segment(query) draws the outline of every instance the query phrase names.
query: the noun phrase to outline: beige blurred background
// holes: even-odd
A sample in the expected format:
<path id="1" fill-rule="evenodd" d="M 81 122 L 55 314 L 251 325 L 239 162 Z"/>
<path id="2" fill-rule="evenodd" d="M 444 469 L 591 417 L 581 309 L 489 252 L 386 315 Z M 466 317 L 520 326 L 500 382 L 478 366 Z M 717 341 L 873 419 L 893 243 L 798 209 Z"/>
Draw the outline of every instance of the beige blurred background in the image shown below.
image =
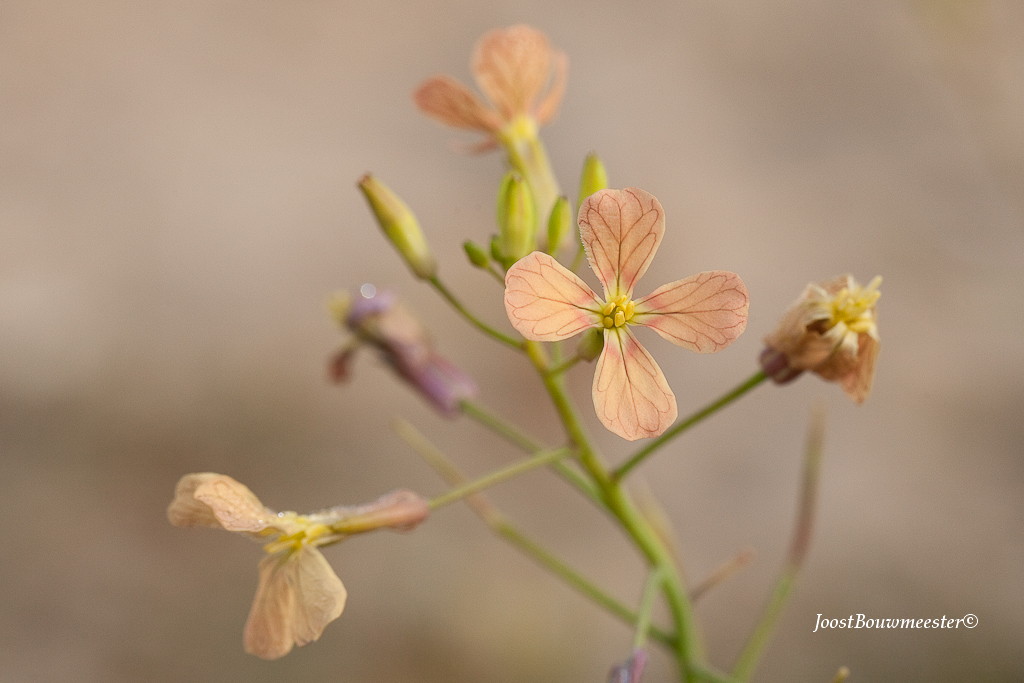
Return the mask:
<path id="1" fill-rule="evenodd" d="M 241 478 L 271 506 L 300 510 L 368 500 L 399 485 L 436 495 L 445 487 L 391 430 L 396 415 L 410 419 L 471 473 L 481 474 L 518 456 L 471 422 L 438 418 L 367 354 L 346 387 L 328 385 L 324 364 L 341 339 L 324 312 L 329 292 L 370 282 L 397 289 L 433 329 L 439 346 L 479 378 L 483 401 L 553 441 L 559 433 L 524 362 L 478 336 L 410 276 L 375 228 L 354 183 L 372 169 L 416 207 L 449 281 L 483 317 L 504 326 L 499 288 L 466 264 L 458 245 L 490 234 L 501 158 L 458 153 L 473 136 L 440 127 L 416 113 L 409 94 L 424 77 L 444 71 L 467 80 L 471 45 L 487 29 L 524 21 L 543 28 L 572 59 L 567 100 L 546 136 L 555 168 L 570 189 L 588 150 L 601 153 L 615 186 L 638 185 L 658 195 L 668 212 L 668 236 L 646 280 L 650 287 L 703 269 L 739 271 L 753 296 L 748 334 L 721 355 L 700 358 L 645 336 L 687 413 L 753 372 L 761 338 L 807 281 L 850 271 L 863 281 L 883 274 L 882 349 L 874 395 L 860 408 L 813 376 L 784 388 L 764 386 L 645 465 L 637 483 L 664 501 L 694 581 L 745 547 L 758 550 L 757 562 L 701 601 L 699 612 L 713 663 L 729 666 L 750 630 L 783 556 L 793 515 L 803 435 L 812 404 L 823 400 L 830 415 L 820 514 L 809 561 L 758 676 L 763 681 L 828 681 L 841 664 L 851 667 L 854 681 L 1023 681 L 1024 581 L 1021 268 L 1024 250 L 1024 6 L 1014 2 L 652 2 L 409 2 L 375 2 L 4 2 L 0 11 L 0 499 L 3 505 L 0 678 L 5 681 L 597 681 L 629 651 L 632 633 L 499 541 L 464 507 L 446 508 L 413 535 L 375 534 L 326 550 L 350 594 L 346 613 L 315 643 L 270 664 L 243 654 L 240 635 L 254 588 L 258 547 L 216 531 L 172 529 L 163 514 L 179 475 L 211 469 Z M 627 603 L 638 601 L 643 570 L 617 531 L 543 471 L 496 490 L 494 499 L 506 513 Z M 811 632 L 817 616 L 979 617 L 975 630 Z M 631 452 L 584 413 L 613 462 Z M 592 368 L 576 368 L 571 381 L 585 407 Z M 648 681 L 669 680 L 669 662 L 658 653 Z"/>

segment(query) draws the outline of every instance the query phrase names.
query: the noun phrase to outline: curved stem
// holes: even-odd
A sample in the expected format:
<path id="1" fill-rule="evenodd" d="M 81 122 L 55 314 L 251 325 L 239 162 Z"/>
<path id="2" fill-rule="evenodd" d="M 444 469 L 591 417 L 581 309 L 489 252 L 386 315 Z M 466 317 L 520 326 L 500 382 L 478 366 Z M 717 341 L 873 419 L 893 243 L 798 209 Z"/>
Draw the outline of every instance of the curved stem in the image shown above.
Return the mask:
<path id="1" fill-rule="evenodd" d="M 470 312 L 462 303 L 442 282 L 436 275 L 427 280 L 467 321 L 489 336 L 506 345 L 516 349 L 523 349 L 523 342 L 501 332 L 486 324 Z"/>
<path id="2" fill-rule="evenodd" d="M 528 471 L 551 463 L 568 455 L 571 451 L 567 447 L 548 451 L 543 451 L 531 457 L 498 470 L 434 498 L 429 501 L 429 507 L 433 510 L 458 501 L 492 486 L 516 477 Z"/>
<path id="3" fill-rule="evenodd" d="M 624 463 L 614 470 L 611 476 L 614 481 L 618 481 L 625 477 L 630 471 L 664 445 L 696 424 L 739 398 L 764 381 L 767 377 L 763 371 L 758 371 L 745 381 L 716 400 L 695 412 L 685 419 L 678 422 L 663 434 L 640 449 Z"/>

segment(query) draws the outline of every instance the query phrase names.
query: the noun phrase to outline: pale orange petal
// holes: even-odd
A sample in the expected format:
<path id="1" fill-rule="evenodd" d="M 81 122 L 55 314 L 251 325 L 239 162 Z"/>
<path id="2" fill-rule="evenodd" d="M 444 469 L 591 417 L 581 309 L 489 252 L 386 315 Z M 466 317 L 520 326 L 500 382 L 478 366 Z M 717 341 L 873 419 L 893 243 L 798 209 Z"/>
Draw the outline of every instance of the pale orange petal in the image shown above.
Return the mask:
<path id="1" fill-rule="evenodd" d="M 475 49 L 472 64 L 473 72 L 480 88 L 500 112 L 506 122 L 518 115 L 529 113 L 532 109 L 537 97 L 548 80 L 550 69 L 551 50 L 546 35 L 526 25 L 517 25 L 509 28 L 490 31 L 480 39 Z"/>
<path id="2" fill-rule="evenodd" d="M 636 283 L 646 271 L 663 237 L 665 222 L 663 209 L 657 198 L 642 189 L 627 188 L 623 190 L 603 190 L 587 198 L 580 207 L 579 218 L 580 234 L 591 266 L 604 287 L 606 301 L 623 294 L 630 296 Z"/>
<path id="3" fill-rule="evenodd" d="M 552 58 L 554 65 L 554 75 L 550 88 L 547 93 L 537 106 L 535 112 L 535 117 L 539 125 L 544 125 L 552 121 L 557 114 L 565 91 L 567 77 L 568 59 L 562 52 L 552 52 Z"/>
<path id="4" fill-rule="evenodd" d="M 605 332 L 605 343 L 595 374 L 593 386 L 593 398 L 598 417 L 607 429 L 627 440 L 633 440 L 661 435 L 677 418 L 676 400 L 659 366 L 627 328 L 614 328 Z"/>
<path id="5" fill-rule="evenodd" d="M 229 476 L 213 473 L 192 473 L 182 477 L 176 487 L 175 496 L 167 511 L 168 519 L 173 525 L 182 527 L 203 526 L 226 529 L 230 531 L 243 531 L 254 532 L 265 528 L 273 513 L 265 508 L 256 496 L 246 487 Z"/>
<path id="6" fill-rule="evenodd" d="M 737 274 L 725 271 L 708 271 L 667 284 L 635 302 L 635 314 L 631 323 L 651 328 L 668 341 L 691 350 L 705 353 L 719 351 L 740 336 L 746 327 L 749 298 L 744 284 Z"/>
<path id="7" fill-rule="evenodd" d="M 327 625 L 343 612 L 347 593 L 342 583 L 321 553 L 314 548 L 304 548 L 293 554 L 269 556 L 261 561 L 259 567 L 259 583 L 252 607 L 244 629 L 244 647 L 246 652 L 267 659 L 276 659 L 285 655 L 296 645 L 301 646 L 318 639 Z"/>
<path id="8" fill-rule="evenodd" d="M 501 122 L 495 112 L 484 106 L 476 96 L 462 84 L 446 76 L 438 76 L 425 81 L 414 93 L 414 102 L 427 115 L 447 125 L 460 128 L 478 130 L 490 133 L 500 128 Z"/>
<path id="9" fill-rule="evenodd" d="M 598 323 L 601 304 L 587 284 L 547 254 L 535 251 L 515 263 L 506 273 L 505 308 L 510 321 L 515 329 L 526 338 L 535 341 L 556 341 L 570 337 Z"/>
<path id="10" fill-rule="evenodd" d="M 273 521 L 275 513 L 264 506 L 255 495 L 246 486 L 226 475 L 216 475 L 197 486 L 194 493 L 194 498 L 208 506 L 219 523 L 223 528 L 230 531 L 257 532 L 265 528 Z"/>

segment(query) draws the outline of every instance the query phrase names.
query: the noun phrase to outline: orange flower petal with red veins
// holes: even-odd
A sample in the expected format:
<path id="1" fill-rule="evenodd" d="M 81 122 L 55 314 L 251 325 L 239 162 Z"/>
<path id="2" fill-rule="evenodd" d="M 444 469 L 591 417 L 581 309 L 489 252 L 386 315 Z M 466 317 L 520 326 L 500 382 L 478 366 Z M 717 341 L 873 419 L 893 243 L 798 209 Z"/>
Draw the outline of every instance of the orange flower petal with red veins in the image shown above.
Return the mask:
<path id="1" fill-rule="evenodd" d="M 587 198 L 581 205 L 578 218 L 581 238 L 590 264 L 604 287 L 606 301 L 624 294 L 630 297 L 634 286 L 646 271 L 663 238 L 665 228 L 664 211 L 659 201 L 648 192 L 634 187 L 621 190 L 603 190 Z"/>
<path id="2" fill-rule="evenodd" d="M 607 429 L 627 440 L 658 436 L 674 422 L 677 416 L 676 400 L 659 366 L 627 328 L 619 328 L 605 332 L 605 343 L 595 374 L 593 385 L 593 400 L 598 417 Z"/>
<path id="3" fill-rule="evenodd" d="M 554 74 L 550 89 L 537 106 L 535 112 L 535 117 L 539 125 L 545 125 L 553 121 L 559 110 L 561 102 L 565 92 L 567 78 L 568 62 L 567 56 L 560 52 L 554 52 L 552 58 L 554 65 Z"/>
<path id="4" fill-rule="evenodd" d="M 502 124 L 497 115 L 487 107 L 464 85 L 446 76 L 436 76 L 423 83 L 414 93 L 414 101 L 421 111 L 444 124 L 459 128 L 493 132 L 498 130 Z"/>
<path id="5" fill-rule="evenodd" d="M 725 271 L 709 271 L 667 284 L 635 302 L 635 315 L 631 322 L 654 330 L 665 339 L 679 346 L 702 353 L 716 352 L 733 342 L 746 328 L 749 299 L 746 287 L 738 275 Z"/>
<path id="6" fill-rule="evenodd" d="M 538 96 L 548 80 L 550 72 L 551 50 L 546 35 L 526 25 L 517 25 L 509 28 L 490 31 L 478 41 L 472 60 L 472 70 L 480 88 L 494 105 L 506 122 L 518 115 L 530 112 Z"/>
<path id="7" fill-rule="evenodd" d="M 527 339 L 538 341 L 556 341 L 568 338 L 598 324 L 601 303 L 587 284 L 547 254 L 535 251 L 515 263 L 506 273 L 504 301 L 508 317 L 514 328 Z"/>
<path id="8" fill-rule="evenodd" d="M 327 625 L 342 614 L 348 593 L 342 583 L 321 553 L 314 548 L 303 548 L 292 554 L 268 556 L 259 563 L 259 585 L 245 626 L 243 639 L 245 651 L 265 659 L 277 659 L 287 654 L 296 645 L 301 646 L 318 639 Z"/>

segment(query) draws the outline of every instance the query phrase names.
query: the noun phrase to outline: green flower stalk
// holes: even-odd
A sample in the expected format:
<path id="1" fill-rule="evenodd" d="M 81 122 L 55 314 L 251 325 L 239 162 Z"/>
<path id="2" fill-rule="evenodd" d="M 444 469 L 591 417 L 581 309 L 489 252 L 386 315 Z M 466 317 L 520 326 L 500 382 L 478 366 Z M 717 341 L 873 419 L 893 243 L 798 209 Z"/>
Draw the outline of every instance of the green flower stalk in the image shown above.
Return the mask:
<path id="1" fill-rule="evenodd" d="M 358 186 L 366 198 L 382 230 L 418 279 L 429 279 L 436 274 L 436 261 L 424 236 L 418 221 L 407 205 L 387 186 L 368 173 L 360 179 Z"/>

